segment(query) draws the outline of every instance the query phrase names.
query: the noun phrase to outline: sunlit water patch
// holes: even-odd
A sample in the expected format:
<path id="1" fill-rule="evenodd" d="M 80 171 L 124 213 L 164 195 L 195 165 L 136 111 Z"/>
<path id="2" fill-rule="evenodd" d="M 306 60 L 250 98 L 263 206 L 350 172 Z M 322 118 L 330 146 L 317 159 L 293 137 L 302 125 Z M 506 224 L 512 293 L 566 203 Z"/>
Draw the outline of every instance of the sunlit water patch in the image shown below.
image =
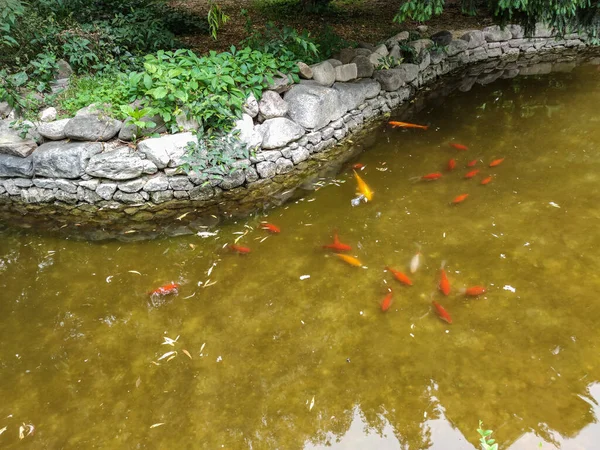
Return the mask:
<path id="1" fill-rule="evenodd" d="M 477 446 L 477 424 L 481 418 L 505 449 L 595 448 L 600 436 L 598 424 L 599 339 L 600 237 L 598 233 L 600 161 L 599 72 L 585 66 L 572 73 L 501 81 L 452 96 L 410 118 L 411 122 L 429 125 L 428 131 L 381 127 L 369 138 L 376 143 L 334 177 L 321 181 L 313 192 L 264 216 L 187 236 L 144 242 L 78 242 L 4 230 L 0 242 L 0 365 L 1 371 L 0 442 L 6 448 L 42 448 L 415 449 L 471 449 Z M 374 192 L 372 201 L 352 207 L 356 184 L 350 166 L 358 161 L 366 167 L 356 170 Z M 322 246 L 332 242 L 335 230 L 363 267 L 350 266 Z M 452 289 L 447 298 L 437 290 L 442 260 Z M 403 286 L 383 269 L 388 266 L 406 272 L 414 286 Z M 171 283 L 180 285 L 177 294 L 151 298 L 149 291 Z M 431 301 L 438 301 L 452 317 L 452 325 L 438 319 Z M 468 299 L 458 290 L 479 285 L 488 289 L 484 295 Z M 395 292 L 390 309 L 384 314 L 379 305 L 390 288 Z M 260 228 L 262 220 L 278 225 L 282 233 L 272 235 Z M 242 256 L 225 247 L 235 241 L 252 251 Z M 410 275 L 409 262 L 420 251 L 419 270 Z M 415 180 L 434 171 L 443 175 L 434 182 Z M 461 204 L 450 204 L 460 194 L 470 194 Z M 466 152 L 449 146 L 449 142 L 467 145 Z M 469 180 L 463 176 L 475 168 L 481 171 Z M 448 159 L 456 159 L 454 171 L 447 171 Z M 502 158 L 502 163 L 490 169 L 489 162 Z M 494 177 L 488 185 L 479 184 L 488 175 Z"/>

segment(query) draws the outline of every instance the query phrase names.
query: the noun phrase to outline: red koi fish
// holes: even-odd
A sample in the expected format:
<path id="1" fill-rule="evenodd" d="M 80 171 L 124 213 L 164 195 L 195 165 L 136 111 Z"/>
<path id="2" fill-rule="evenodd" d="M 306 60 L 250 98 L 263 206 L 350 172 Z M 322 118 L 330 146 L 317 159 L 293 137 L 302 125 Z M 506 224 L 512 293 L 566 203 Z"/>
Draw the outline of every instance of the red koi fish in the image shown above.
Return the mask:
<path id="1" fill-rule="evenodd" d="M 479 172 L 478 168 L 467 173 L 464 178 L 469 179 L 473 178 L 473 177 L 479 173 Z"/>
<path id="2" fill-rule="evenodd" d="M 336 252 L 345 252 L 350 251 L 353 249 L 349 245 L 341 243 L 338 236 L 337 232 L 334 232 L 334 242 L 331 244 L 323 245 L 324 250 L 325 249 L 330 249 Z"/>
<path id="3" fill-rule="evenodd" d="M 157 288 L 149 293 L 150 296 L 160 296 L 167 295 L 175 293 L 177 293 L 180 286 L 179 284 L 175 283 L 170 283 Z"/>
<path id="4" fill-rule="evenodd" d="M 477 163 L 478 162 L 475 158 L 475 160 L 473 160 L 469 162 L 468 161 L 467 167 L 474 167 Z"/>
<path id="5" fill-rule="evenodd" d="M 447 166 L 447 170 L 450 171 L 452 171 L 456 166 L 456 160 L 454 159 L 450 159 L 448 162 Z"/>
<path id="6" fill-rule="evenodd" d="M 450 145 L 451 146 L 458 150 L 464 151 L 468 150 L 468 147 L 462 144 L 451 142 Z"/>
<path id="7" fill-rule="evenodd" d="M 446 262 L 442 262 L 440 270 L 440 277 L 439 286 L 438 284 L 439 289 L 444 295 L 448 296 L 450 292 L 451 288 L 450 284 L 444 269 L 445 263 Z"/>
<path id="8" fill-rule="evenodd" d="M 227 244 L 227 246 L 230 250 L 239 254 L 247 254 L 251 252 L 250 248 L 242 246 L 235 244 Z"/>
<path id="9" fill-rule="evenodd" d="M 495 167 L 499 165 L 503 162 L 505 158 L 502 158 L 494 160 L 489 164 L 489 167 Z"/>
<path id="10" fill-rule="evenodd" d="M 432 181 L 437 180 L 443 176 L 442 173 L 438 172 L 433 172 L 435 173 L 431 173 L 421 176 L 419 179 L 423 181 Z"/>
<path id="11" fill-rule="evenodd" d="M 381 305 L 381 309 L 384 313 L 385 312 L 391 307 L 392 303 L 392 297 L 393 295 L 391 290 L 385 297 L 382 302 Z"/>
<path id="12" fill-rule="evenodd" d="M 356 170 L 360 170 L 364 168 L 365 167 L 364 164 L 360 163 L 356 163 L 351 167 Z"/>
<path id="13" fill-rule="evenodd" d="M 463 194 L 459 195 L 453 199 L 452 204 L 456 205 L 457 204 L 461 203 L 466 200 L 469 196 L 469 194 Z"/>
<path id="14" fill-rule="evenodd" d="M 482 286 L 474 286 L 469 288 L 463 289 L 461 289 L 461 293 L 462 293 L 466 296 L 476 297 L 485 293 L 486 292 L 486 288 Z"/>
<path id="15" fill-rule="evenodd" d="M 492 176 L 485 177 L 487 178 L 482 179 L 480 184 L 482 185 L 486 185 L 491 182 L 493 178 Z"/>
<path id="16" fill-rule="evenodd" d="M 390 121 L 389 124 L 390 125 L 394 128 L 398 127 L 409 128 L 417 128 L 425 130 L 429 129 L 428 128 L 428 126 L 409 123 L 396 121 Z"/>
<path id="17" fill-rule="evenodd" d="M 440 304 L 435 301 L 432 301 L 433 306 L 436 308 L 436 311 L 439 317 L 443 320 L 449 324 L 453 323 L 450 315 Z"/>
<path id="18" fill-rule="evenodd" d="M 393 269 L 389 267 L 384 268 L 392 273 L 395 278 L 400 282 L 405 285 L 412 286 L 413 284 L 409 277 L 403 273 L 399 271 Z"/>
<path id="19" fill-rule="evenodd" d="M 280 228 L 270 223 L 262 223 L 261 225 L 261 229 L 263 229 L 275 234 L 281 233 L 280 232 Z"/>

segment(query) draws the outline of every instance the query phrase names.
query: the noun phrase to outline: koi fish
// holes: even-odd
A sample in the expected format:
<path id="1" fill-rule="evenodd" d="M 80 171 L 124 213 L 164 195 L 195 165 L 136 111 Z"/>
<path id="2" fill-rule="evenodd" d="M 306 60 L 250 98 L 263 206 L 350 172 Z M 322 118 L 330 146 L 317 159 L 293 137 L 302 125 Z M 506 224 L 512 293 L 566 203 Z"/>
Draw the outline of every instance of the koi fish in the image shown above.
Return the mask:
<path id="1" fill-rule="evenodd" d="M 477 163 L 478 162 L 475 158 L 475 160 L 473 160 L 469 162 L 468 161 L 467 167 L 474 167 Z"/>
<path id="2" fill-rule="evenodd" d="M 434 301 L 432 301 L 433 306 L 436 308 L 436 311 L 439 317 L 443 320 L 450 324 L 452 323 L 452 320 L 450 315 L 438 302 Z"/>
<path id="3" fill-rule="evenodd" d="M 479 172 L 478 168 L 467 173 L 464 178 L 469 179 L 473 178 L 473 177 L 479 173 Z"/>
<path id="4" fill-rule="evenodd" d="M 489 167 L 495 167 L 499 165 L 503 162 L 505 158 L 502 158 L 494 160 L 489 164 Z"/>
<path id="5" fill-rule="evenodd" d="M 412 281 L 410 280 L 408 276 L 401 272 L 393 269 L 389 267 L 384 268 L 392 273 L 395 278 L 400 282 L 406 285 L 411 286 L 413 285 Z"/>
<path id="6" fill-rule="evenodd" d="M 483 179 L 482 179 L 480 184 L 485 185 L 486 185 L 491 182 L 493 178 L 492 176 L 489 176 L 487 177 Z"/>
<path id="7" fill-rule="evenodd" d="M 462 144 L 451 142 L 450 145 L 451 146 L 458 150 L 464 151 L 468 150 L 468 147 Z"/>
<path id="8" fill-rule="evenodd" d="M 461 194 L 454 198 L 454 199 L 452 202 L 452 204 L 458 204 L 462 202 L 468 198 L 469 194 Z"/>
<path id="9" fill-rule="evenodd" d="M 331 244 L 323 245 L 323 248 L 328 249 L 330 249 L 336 252 L 341 252 L 350 251 L 353 249 L 349 245 L 341 243 L 338 236 L 337 232 L 334 232 L 334 242 Z"/>
<path id="10" fill-rule="evenodd" d="M 440 277 L 439 286 L 438 284 L 439 289 L 444 295 L 448 296 L 450 292 L 451 288 L 450 284 L 444 269 L 445 263 L 445 261 L 443 261 L 440 268 Z"/>
<path id="11" fill-rule="evenodd" d="M 428 126 L 415 124 L 403 122 L 395 121 L 390 121 L 389 124 L 390 125 L 394 128 L 398 127 L 411 128 L 419 128 L 424 130 L 428 130 Z"/>
<path id="12" fill-rule="evenodd" d="M 420 265 L 421 261 L 421 255 L 420 248 L 416 254 L 415 254 L 411 260 L 410 265 L 410 272 L 414 274 L 418 269 Z"/>
<path id="13" fill-rule="evenodd" d="M 438 179 L 442 177 L 443 176 L 442 173 L 438 172 L 433 172 L 435 173 L 431 173 L 421 176 L 419 179 L 423 181 L 433 181 Z"/>
<path id="14" fill-rule="evenodd" d="M 462 292 L 465 296 L 469 296 L 474 297 L 484 294 L 486 292 L 486 288 L 482 286 L 475 286 L 473 287 L 468 288 L 464 289 L 461 289 L 461 294 Z"/>
<path id="15" fill-rule="evenodd" d="M 385 297 L 382 302 L 381 305 L 381 309 L 384 313 L 385 312 L 391 307 L 392 303 L 392 297 L 393 295 L 391 290 Z"/>
<path id="16" fill-rule="evenodd" d="M 366 201 L 371 201 L 373 197 L 373 192 L 360 176 L 359 176 L 355 170 L 353 170 L 356 180 L 357 184 L 358 192 L 365 197 Z"/>
<path id="17" fill-rule="evenodd" d="M 348 264 L 355 267 L 361 267 L 362 263 L 356 258 L 348 255 L 343 254 L 335 253 L 335 255 Z"/>
<path id="18" fill-rule="evenodd" d="M 454 159 L 450 159 L 448 162 L 447 166 L 447 170 L 450 171 L 452 171 L 456 166 L 456 160 Z"/>
<path id="19" fill-rule="evenodd" d="M 355 163 L 352 167 L 353 169 L 358 170 L 363 169 L 365 167 L 364 164 L 360 163 Z"/>
<path id="20" fill-rule="evenodd" d="M 239 254 L 246 254 L 251 252 L 250 248 L 242 246 L 235 244 L 227 244 L 227 247 L 233 251 L 238 253 Z"/>
<path id="21" fill-rule="evenodd" d="M 170 283 L 157 288 L 149 293 L 150 296 L 158 296 L 167 295 L 175 293 L 177 293 L 180 286 L 179 284 L 175 283 Z"/>
<path id="22" fill-rule="evenodd" d="M 280 233 L 280 228 L 270 223 L 262 223 L 261 226 L 261 228 L 270 232 L 276 234 Z"/>

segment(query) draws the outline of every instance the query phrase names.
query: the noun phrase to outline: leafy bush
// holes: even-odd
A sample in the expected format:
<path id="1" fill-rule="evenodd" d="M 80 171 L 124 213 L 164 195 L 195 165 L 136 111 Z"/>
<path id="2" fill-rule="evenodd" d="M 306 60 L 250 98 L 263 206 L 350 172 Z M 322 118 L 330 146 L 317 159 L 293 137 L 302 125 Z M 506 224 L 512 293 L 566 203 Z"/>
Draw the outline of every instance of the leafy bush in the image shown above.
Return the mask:
<path id="1" fill-rule="evenodd" d="M 137 98 L 144 99 L 145 104 L 162 117 L 164 121 L 174 129 L 176 125 L 175 117 L 183 113 L 200 121 L 206 129 L 230 129 L 235 119 L 241 117 L 242 106 L 251 91 L 258 97 L 266 86 L 273 82 L 273 78 L 280 70 L 290 74 L 297 81 L 298 68 L 294 61 L 280 60 L 269 54 L 247 48 L 239 50 L 232 46 L 229 52 L 217 53 L 212 50 L 208 56 L 200 57 L 188 50 L 178 50 L 174 52 L 160 51 L 145 57 L 144 71 L 130 75 L 130 82 L 137 85 Z"/>

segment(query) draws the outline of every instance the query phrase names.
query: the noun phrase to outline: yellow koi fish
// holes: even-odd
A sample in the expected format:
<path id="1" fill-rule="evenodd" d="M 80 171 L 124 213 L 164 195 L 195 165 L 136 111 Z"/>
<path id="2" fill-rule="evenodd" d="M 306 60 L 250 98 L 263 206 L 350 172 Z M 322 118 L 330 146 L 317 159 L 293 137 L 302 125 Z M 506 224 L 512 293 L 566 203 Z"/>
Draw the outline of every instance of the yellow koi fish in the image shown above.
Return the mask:
<path id="1" fill-rule="evenodd" d="M 356 258 L 348 255 L 336 253 L 335 255 L 348 264 L 352 266 L 358 267 L 362 267 L 362 263 Z"/>
<path id="2" fill-rule="evenodd" d="M 359 176 L 355 170 L 353 171 L 357 182 L 357 189 L 360 194 L 364 196 L 364 197 L 367 201 L 371 201 L 373 197 L 373 192 L 360 176 Z"/>

